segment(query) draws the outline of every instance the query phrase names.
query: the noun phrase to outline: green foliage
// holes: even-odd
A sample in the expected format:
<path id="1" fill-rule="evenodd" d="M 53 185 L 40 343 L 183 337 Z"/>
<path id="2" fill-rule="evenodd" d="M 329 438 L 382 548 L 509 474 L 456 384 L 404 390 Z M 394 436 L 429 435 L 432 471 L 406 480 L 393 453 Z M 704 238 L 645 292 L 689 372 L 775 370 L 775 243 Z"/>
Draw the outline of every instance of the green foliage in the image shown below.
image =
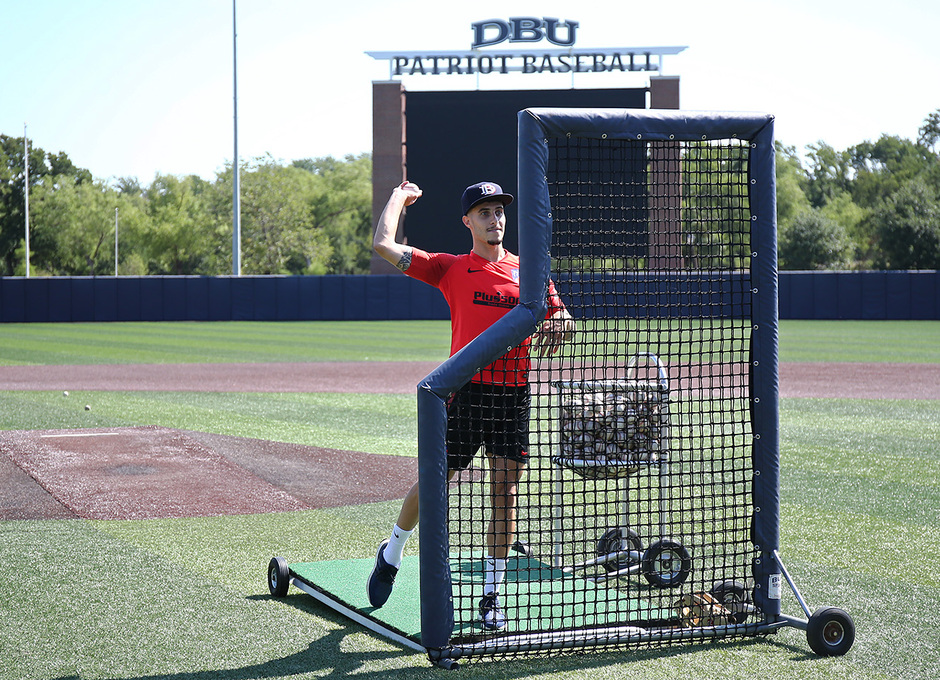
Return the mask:
<path id="1" fill-rule="evenodd" d="M 88 170 L 76 167 L 64 152 L 51 153 L 31 145 L 29 153 L 31 271 L 36 275 L 105 275 L 114 274 L 114 211 L 119 215 L 119 273 L 123 275 L 226 275 L 232 271 L 232 166 L 225 167 L 213 180 L 157 175 L 149 186 L 142 186 L 135 177 L 122 177 L 109 182 L 94 180 Z M 840 151 L 821 141 L 808 146 L 804 157 L 793 148 L 777 142 L 777 216 L 782 268 L 938 268 L 936 214 L 940 191 L 940 110 L 928 114 L 914 141 L 888 135 Z M 243 164 L 240 169 L 242 271 L 247 274 L 361 274 L 370 271 L 372 218 L 371 155 L 308 158 L 285 164 L 268 156 Z M 683 187 L 683 253 L 695 267 L 739 268 L 748 262 L 747 229 L 739 195 L 715 197 L 696 179 L 698 171 L 718 172 L 730 187 L 744 188 L 745 161 L 705 145 L 688 151 L 681 159 L 686 183 Z M 0 276 L 25 274 L 24 139 L 0 135 Z M 631 269 L 646 266 L 640 259 L 616 265 Z"/>
<path id="2" fill-rule="evenodd" d="M 269 157 L 257 159 L 243 169 L 240 180 L 241 192 L 241 225 L 242 271 L 247 274 L 327 274 L 327 265 L 332 249 L 325 233 L 314 225 L 310 197 L 316 195 L 316 180 L 299 168 L 282 166 Z M 232 174 L 230 167 L 215 185 L 228 198 L 232 195 Z"/>
<path id="3" fill-rule="evenodd" d="M 328 267 L 329 272 L 335 274 L 360 274 L 368 272 L 371 255 L 372 221 L 371 208 L 371 180 L 372 164 L 370 155 L 364 154 L 357 156 L 348 155 L 343 162 L 330 157 L 318 159 L 306 159 L 294 162 L 294 166 L 308 171 L 318 179 L 316 193 L 309 197 L 315 228 L 323 230 L 332 246 Z"/>
<path id="4" fill-rule="evenodd" d="M 850 193 L 842 192 L 830 199 L 828 203 L 819 208 L 819 213 L 844 229 L 850 250 L 847 255 L 849 259 L 859 263 L 864 263 L 865 268 L 875 245 L 874 238 L 866 221 L 870 211 L 853 202 Z"/>
<path id="5" fill-rule="evenodd" d="M 134 252 L 146 262 L 149 273 L 177 275 L 188 274 L 223 273 L 225 267 L 222 261 L 230 240 L 216 215 L 209 210 L 208 193 L 213 190 L 212 185 L 196 176 L 180 177 L 157 175 L 152 183 L 143 193 L 143 201 L 149 221 L 143 229 L 133 233 Z"/>
<path id="6" fill-rule="evenodd" d="M 31 234 L 31 246 L 35 253 L 34 263 L 37 269 L 53 275 L 81 275 L 92 276 L 114 274 L 114 232 L 116 193 L 98 181 L 76 183 L 69 181 L 63 176 L 58 184 L 42 184 L 32 193 L 31 202 L 34 218 Z"/>
<path id="7" fill-rule="evenodd" d="M 824 142 L 820 142 L 815 145 L 809 145 L 809 169 L 806 179 L 806 191 L 811 205 L 818 208 L 822 207 L 838 196 L 849 190 L 851 183 L 851 177 L 850 153 L 846 151 L 840 152 Z"/>
<path id="8" fill-rule="evenodd" d="M 778 255 L 781 268 L 795 270 L 822 269 L 838 269 L 843 263 L 850 248 L 846 229 L 839 223 L 827 217 L 819 210 L 811 209 L 797 214 L 779 233 Z"/>
<path id="9" fill-rule="evenodd" d="M 940 201 L 935 190 L 930 189 L 922 180 L 914 179 L 904 184 L 873 212 L 872 217 L 880 246 L 879 250 L 882 268 L 897 269 L 940 269 Z"/>
<path id="10" fill-rule="evenodd" d="M 800 213 L 811 208 L 810 202 L 805 192 L 808 178 L 806 172 L 802 167 L 794 147 L 787 147 L 777 141 L 776 146 L 777 224 L 780 231 L 787 225 Z"/>
<path id="11" fill-rule="evenodd" d="M 747 267 L 750 260 L 749 238 L 750 234 L 749 216 L 744 208 L 746 204 L 747 171 L 746 156 L 739 147 L 703 146 L 690 147 L 682 158 L 683 172 L 682 205 L 687 224 L 682 225 L 686 244 L 685 255 L 695 268 L 708 269 L 742 269 Z M 723 191 L 717 193 L 711 183 L 711 177 L 720 177 L 723 184 Z"/>
<path id="12" fill-rule="evenodd" d="M 915 142 L 884 134 L 874 142 L 868 141 L 840 151 L 822 142 L 809 146 L 805 169 L 793 149 L 777 145 L 778 230 L 780 243 L 780 268 L 785 269 L 826 268 L 892 268 L 938 268 L 936 215 L 940 190 L 940 155 L 937 148 L 940 140 L 940 113 L 940 109 L 927 117 Z"/>
<path id="13" fill-rule="evenodd" d="M 0 275 L 9 275 L 15 273 L 18 264 L 24 260 L 25 252 L 22 245 L 25 241 L 25 213 L 26 209 L 25 178 L 25 153 L 24 138 L 16 138 L 0 134 Z M 29 149 L 29 179 L 30 193 L 39 186 L 50 187 L 61 183 L 65 185 L 92 182 L 91 173 L 74 165 L 65 153 L 48 154 L 41 149 L 31 145 Z M 32 213 L 29 220 L 34 223 Z"/>
<path id="14" fill-rule="evenodd" d="M 30 147 L 30 262 L 33 275 L 112 275 L 114 271 L 115 208 L 118 212 L 119 270 L 120 275 L 223 275 L 231 272 L 233 175 L 230 164 L 211 182 L 196 176 L 178 177 L 158 174 L 149 186 L 141 186 L 135 177 L 121 177 L 110 183 L 93 179 L 89 171 L 74 166 L 65 153 L 49 153 Z M 365 154 L 338 160 L 330 157 L 304 160 L 285 165 L 269 157 L 257 159 L 240 167 L 242 254 L 242 272 L 248 274 L 367 274 L 371 255 L 371 156 Z M 25 275 L 24 139 L 0 135 L 0 275 Z"/>
<path id="15" fill-rule="evenodd" d="M 856 203 L 865 207 L 875 207 L 887 196 L 892 194 L 909 181 L 927 174 L 931 167 L 938 163 L 938 157 L 923 145 L 893 136 L 884 135 L 874 143 L 866 142 L 851 148 L 852 163 L 855 174 L 851 188 L 852 195 Z"/>

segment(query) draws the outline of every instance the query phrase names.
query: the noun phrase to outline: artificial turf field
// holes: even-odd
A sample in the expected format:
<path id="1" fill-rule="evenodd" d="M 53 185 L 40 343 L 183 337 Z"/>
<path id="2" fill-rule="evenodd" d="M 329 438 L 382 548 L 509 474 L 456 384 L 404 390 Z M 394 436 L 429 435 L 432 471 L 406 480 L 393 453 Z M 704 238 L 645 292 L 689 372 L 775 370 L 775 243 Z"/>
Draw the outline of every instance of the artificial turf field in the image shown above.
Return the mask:
<path id="1" fill-rule="evenodd" d="M 269 598 L 263 572 L 271 555 L 283 554 L 294 562 L 372 556 L 399 505 L 395 500 L 283 513 L 125 521 L 69 520 L 0 521 L 0 678 L 416 678 L 437 676 L 424 655 L 405 650 L 351 624 L 296 590 L 283 601 Z M 926 399 L 782 399 L 781 553 L 811 606 L 835 605 L 851 611 L 858 629 L 855 647 L 844 657 L 824 660 L 811 654 L 801 631 L 789 628 L 767 639 L 474 664 L 458 671 L 466 677 L 639 678 L 940 678 L 940 630 L 933 621 L 940 601 L 940 402 Z M 414 454 L 414 405 L 409 395 L 377 394 L 159 392 L 77 392 L 8 390 L 0 392 L 0 430 L 156 425 L 375 453 Z M 447 351 L 447 323 L 133 324 L 17 325 L 0 327 L 0 365 L 45 364 L 443 360 Z M 940 364 L 940 322 L 782 322 L 780 360 Z M 798 604 L 785 594 L 784 611 L 799 616 Z"/>

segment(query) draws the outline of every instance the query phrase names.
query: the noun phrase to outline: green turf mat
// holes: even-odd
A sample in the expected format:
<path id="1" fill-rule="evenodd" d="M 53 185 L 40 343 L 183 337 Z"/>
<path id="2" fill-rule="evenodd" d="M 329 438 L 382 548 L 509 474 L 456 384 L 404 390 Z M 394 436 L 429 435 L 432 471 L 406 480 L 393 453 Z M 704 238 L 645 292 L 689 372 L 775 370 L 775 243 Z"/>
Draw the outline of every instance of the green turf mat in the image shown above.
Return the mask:
<path id="1" fill-rule="evenodd" d="M 564 622 L 564 628 L 619 626 L 647 620 L 668 618 L 672 612 L 655 608 L 646 600 L 629 596 L 611 584 L 597 583 L 564 572 L 532 558 L 519 557 L 508 569 L 501 597 L 508 621 L 501 634 L 541 632 L 540 622 Z M 374 565 L 374 558 L 300 563 L 289 565 L 293 574 L 350 608 L 395 630 L 416 641 L 420 640 L 419 560 L 417 556 L 405 556 L 392 595 L 383 608 L 377 609 L 368 604 L 366 583 Z M 483 583 L 483 561 L 480 555 L 463 555 L 451 559 L 451 574 L 454 591 L 455 616 L 458 620 L 454 634 L 478 635 L 483 630 L 476 621 L 460 623 L 458 612 L 475 612 Z M 512 611 L 524 607 L 526 619 L 520 622 L 513 619 Z"/>
<path id="2" fill-rule="evenodd" d="M 374 558 L 314 562 L 291 564 L 290 569 L 295 575 L 349 607 L 418 641 L 420 637 L 419 565 L 417 556 L 405 556 L 399 572 L 392 595 L 382 608 L 376 609 L 368 602 L 366 584 L 374 565 Z"/>

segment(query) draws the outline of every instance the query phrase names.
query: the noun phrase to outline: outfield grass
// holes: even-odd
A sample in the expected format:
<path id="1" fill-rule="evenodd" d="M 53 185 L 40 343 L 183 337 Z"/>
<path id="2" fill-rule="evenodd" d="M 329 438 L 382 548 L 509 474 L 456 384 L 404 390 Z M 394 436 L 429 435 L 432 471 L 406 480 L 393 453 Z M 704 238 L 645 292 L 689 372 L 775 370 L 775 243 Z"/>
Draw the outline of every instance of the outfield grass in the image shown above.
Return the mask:
<path id="1" fill-rule="evenodd" d="M 239 363 L 342 361 L 444 361 L 449 351 L 449 321 L 349 321 L 345 322 L 213 322 L 30 324 L 6 324 L 0 327 L 0 365 L 18 365 L 212 363 Z"/>
<path id="2" fill-rule="evenodd" d="M 263 572 L 272 553 L 293 561 L 372 556 L 399 504 L 395 501 L 334 509 L 265 515 L 114 522 L 70 521 L 0 521 L 0 679 L 96 678 L 187 680 L 278 678 L 433 678 L 444 672 L 429 667 L 425 656 L 404 650 L 339 617 L 299 592 L 279 601 L 268 598 Z M 472 665 L 458 671 L 468 678 L 673 679 L 766 677 L 782 680 L 880 680 L 886 678 L 934 680 L 940 676 L 940 637 L 933 619 L 940 597 L 940 402 L 905 400 L 782 399 L 781 404 L 781 554 L 811 606 L 842 606 L 851 612 L 859 629 L 855 646 L 845 658 L 821 659 L 811 654 L 801 631 L 787 628 L 769 639 Z M 153 424 L 375 452 L 414 452 L 413 398 L 390 395 L 107 393 L 1 392 L 0 430 Z M 198 361 L 336 360 L 363 335 L 380 341 L 357 352 L 374 358 L 415 336 L 428 352 L 446 352 L 447 326 L 431 323 L 368 332 L 370 325 L 345 324 L 299 331 L 313 347 L 297 350 L 299 324 L 247 324 L 253 339 L 240 339 L 237 326 L 209 335 L 229 337 L 210 353 L 200 350 L 204 335 L 198 324 L 129 324 L 135 350 L 98 343 L 125 324 L 0 327 L 0 354 L 7 363 L 93 363 L 94 355 L 128 363 Z M 832 354 L 848 361 L 940 361 L 935 339 L 938 324 L 881 324 L 783 323 L 781 356 L 813 361 Z M 895 353 L 898 337 L 921 349 L 903 356 Z M 784 612 L 802 615 L 795 600 L 785 593 Z M 22 348 L 14 361 L 6 352 L 15 345 Z M 7 330 L 22 333 L 13 342 Z"/>
<path id="3" fill-rule="evenodd" d="M 443 361 L 449 352 L 449 323 L 445 321 L 353 321 L 345 322 L 212 322 L 32 324 L 6 324 L 0 327 L 0 365 L 55 365 L 78 364 L 285 362 L 331 361 Z M 780 361 L 940 363 L 940 321 L 809 321 L 787 320 L 780 322 Z M 638 336 L 647 340 L 666 330 L 683 331 L 688 325 L 677 321 L 662 325 L 657 322 L 654 334 L 637 322 L 624 323 L 623 338 Z"/>

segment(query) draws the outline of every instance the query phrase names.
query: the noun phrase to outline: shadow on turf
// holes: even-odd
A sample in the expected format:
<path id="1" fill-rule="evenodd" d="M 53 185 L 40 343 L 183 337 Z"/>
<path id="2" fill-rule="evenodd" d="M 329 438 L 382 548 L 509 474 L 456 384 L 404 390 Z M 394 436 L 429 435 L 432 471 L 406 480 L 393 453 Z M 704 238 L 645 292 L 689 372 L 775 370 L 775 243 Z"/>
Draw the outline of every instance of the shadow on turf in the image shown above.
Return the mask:
<path id="1" fill-rule="evenodd" d="M 228 680 L 257 680 L 305 675 L 312 671 L 332 669 L 324 678 L 345 677 L 354 674 L 363 680 L 410 679 L 421 676 L 433 677 L 443 670 L 432 666 L 425 656 L 424 667 L 410 666 L 402 668 L 362 672 L 363 667 L 380 661 L 416 655 L 413 651 L 398 647 L 383 638 L 376 636 L 396 648 L 383 651 L 352 652 L 343 650 L 343 641 L 348 635 L 359 632 L 372 634 L 314 599 L 299 594 L 278 600 L 336 624 L 338 628 L 315 640 L 306 648 L 288 656 L 238 668 L 117 677 L 111 680 L 214 680 L 222 676 Z M 567 652 L 559 656 L 536 656 L 502 659 L 462 661 L 460 667 L 471 666 L 479 671 L 491 663 L 498 663 L 500 678 L 524 678 L 541 673 L 581 669 L 599 669 L 633 661 L 675 657 L 707 650 L 722 642 L 700 644 L 680 644 L 668 646 L 600 652 Z M 819 658 L 800 645 L 787 643 L 770 637 L 735 639 L 727 644 L 751 646 L 765 643 L 792 651 L 794 662 Z M 271 600 L 270 595 L 248 597 L 252 600 Z M 79 676 L 71 675 L 53 680 L 80 680 Z"/>

